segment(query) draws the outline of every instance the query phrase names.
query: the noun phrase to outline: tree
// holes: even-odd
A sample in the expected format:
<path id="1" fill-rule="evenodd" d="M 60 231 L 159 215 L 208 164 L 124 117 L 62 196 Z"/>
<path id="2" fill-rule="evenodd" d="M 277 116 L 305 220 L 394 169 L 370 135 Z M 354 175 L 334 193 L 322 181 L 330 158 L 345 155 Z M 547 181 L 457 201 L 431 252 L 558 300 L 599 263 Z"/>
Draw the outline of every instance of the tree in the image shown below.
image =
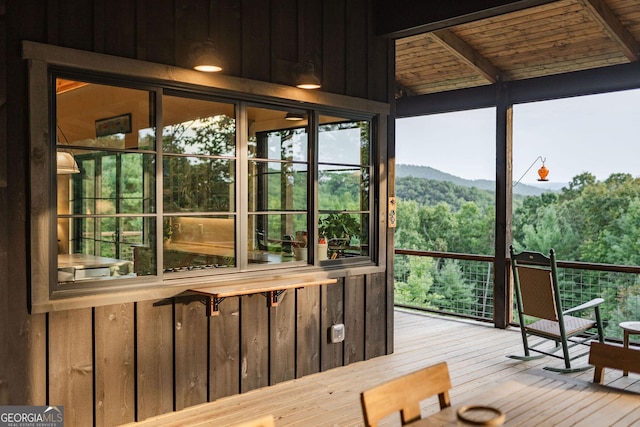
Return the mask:
<path id="1" fill-rule="evenodd" d="M 538 210 L 536 219 L 530 223 L 522 225 L 522 242 L 514 241 L 514 248 L 518 251 L 526 250 L 535 251 L 548 254 L 549 250 L 552 248 L 565 259 L 572 259 L 577 250 L 577 240 L 572 228 L 571 224 L 567 224 L 559 214 L 558 209 L 556 205 L 550 205 L 542 207 Z"/>
<path id="2" fill-rule="evenodd" d="M 394 288 L 395 292 L 395 303 L 416 305 L 424 307 L 429 306 L 428 299 L 428 295 L 433 283 L 434 260 L 432 258 L 420 257 L 409 257 L 408 266 L 406 270 L 406 278 L 404 282 L 396 280 Z"/>
<path id="3" fill-rule="evenodd" d="M 434 305 L 441 310 L 465 314 L 473 314 L 473 308 L 475 304 L 475 299 L 473 293 L 474 289 L 474 285 L 466 280 L 464 273 L 462 271 L 458 260 L 447 259 L 442 261 L 442 265 L 437 271 L 432 288 L 432 292 L 427 299 Z"/>
<path id="4" fill-rule="evenodd" d="M 419 250 L 425 248 L 426 244 L 424 236 L 421 232 L 420 219 L 420 213 L 425 207 L 419 206 L 417 202 L 411 201 L 398 200 L 397 205 L 397 225 L 395 233 L 395 246 L 398 248 Z"/>

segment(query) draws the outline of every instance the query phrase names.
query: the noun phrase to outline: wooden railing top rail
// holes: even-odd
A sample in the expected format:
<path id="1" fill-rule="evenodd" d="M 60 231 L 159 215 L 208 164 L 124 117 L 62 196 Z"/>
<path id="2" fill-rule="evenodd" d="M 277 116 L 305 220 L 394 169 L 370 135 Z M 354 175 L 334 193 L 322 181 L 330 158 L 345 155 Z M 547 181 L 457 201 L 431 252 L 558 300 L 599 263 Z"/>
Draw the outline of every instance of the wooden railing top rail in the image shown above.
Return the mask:
<path id="1" fill-rule="evenodd" d="M 557 261 L 557 266 L 562 268 L 582 270 L 600 271 L 617 272 L 635 274 L 640 274 L 640 266 L 634 266 L 586 262 L 572 261 Z M 402 255 L 422 256 L 426 257 L 454 259 L 485 262 L 494 262 L 495 257 L 490 255 L 467 254 L 461 253 L 446 252 L 402 249 L 395 249 L 395 254 Z M 509 257 L 506 261 L 510 262 Z"/>

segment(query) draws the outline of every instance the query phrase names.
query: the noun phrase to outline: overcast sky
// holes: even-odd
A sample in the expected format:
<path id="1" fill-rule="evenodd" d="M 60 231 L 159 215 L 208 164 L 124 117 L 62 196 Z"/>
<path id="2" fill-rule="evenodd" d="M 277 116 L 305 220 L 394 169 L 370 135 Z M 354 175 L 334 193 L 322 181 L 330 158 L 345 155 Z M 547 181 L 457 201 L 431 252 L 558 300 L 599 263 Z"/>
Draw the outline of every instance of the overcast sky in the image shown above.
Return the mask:
<path id="1" fill-rule="evenodd" d="M 514 162 L 513 178 L 516 182 L 538 157 L 546 158 L 546 167 L 550 170 L 548 181 L 566 184 L 575 176 L 583 172 L 591 172 L 599 180 L 604 180 L 612 173 L 630 173 L 635 177 L 640 176 L 640 90 L 629 91 L 518 105 L 514 106 Z M 495 179 L 495 108 L 402 119 L 396 121 L 396 163 L 401 164 L 425 165 L 467 179 Z M 543 164 L 538 160 L 520 182 L 532 184 L 537 182 L 537 169 Z"/>

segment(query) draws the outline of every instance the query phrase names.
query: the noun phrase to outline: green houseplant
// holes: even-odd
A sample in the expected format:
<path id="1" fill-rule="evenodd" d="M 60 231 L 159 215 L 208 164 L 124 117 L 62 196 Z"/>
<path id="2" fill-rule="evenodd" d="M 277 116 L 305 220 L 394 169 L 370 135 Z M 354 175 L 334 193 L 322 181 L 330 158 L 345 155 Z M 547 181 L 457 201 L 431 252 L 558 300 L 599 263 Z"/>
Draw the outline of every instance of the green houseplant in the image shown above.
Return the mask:
<path id="1" fill-rule="evenodd" d="M 349 214 L 345 213 L 332 213 L 319 220 L 319 236 L 326 238 L 330 245 L 347 246 L 353 237 L 359 238 L 360 226 L 356 219 Z"/>

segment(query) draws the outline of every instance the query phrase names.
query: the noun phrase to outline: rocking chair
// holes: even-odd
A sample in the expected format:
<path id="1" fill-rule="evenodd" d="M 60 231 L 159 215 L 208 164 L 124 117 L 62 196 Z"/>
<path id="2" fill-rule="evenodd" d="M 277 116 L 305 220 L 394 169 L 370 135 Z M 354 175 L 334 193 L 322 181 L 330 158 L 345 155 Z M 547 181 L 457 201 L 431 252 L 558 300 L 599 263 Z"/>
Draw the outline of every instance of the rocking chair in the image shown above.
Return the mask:
<path id="1" fill-rule="evenodd" d="M 604 342 L 602 323 L 599 306 L 605 301 L 600 297 L 567 310 L 563 310 L 559 291 L 557 271 L 554 249 L 550 249 L 550 257 L 538 252 L 523 252 L 516 254 L 512 245 L 510 251 L 519 320 L 524 348 L 524 356 L 511 355 L 507 357 L 520 360 L 530 360 L 549 356 L 564 360 L 565 368 L 547 367 L 543 369 L 563 373 L 577 372 L 592 369 L 591 364 L 572 368 L 571 361 L 588 354 L 589 350 L 569 355 L 569 349 L 579 345 L 589 346 L 589 342 L 596 339 L 600 342 Z M 548 341 L 542 340 L 533 345 L 529 343 L 529 336 L 534 336 L 555 342 L 555 348 L 540 348 Z M 595 319 L 588 319 L 570 315 L 583 310 L 594 310 Z M 531 352 L 539 353 L 533 356 Z"/>

